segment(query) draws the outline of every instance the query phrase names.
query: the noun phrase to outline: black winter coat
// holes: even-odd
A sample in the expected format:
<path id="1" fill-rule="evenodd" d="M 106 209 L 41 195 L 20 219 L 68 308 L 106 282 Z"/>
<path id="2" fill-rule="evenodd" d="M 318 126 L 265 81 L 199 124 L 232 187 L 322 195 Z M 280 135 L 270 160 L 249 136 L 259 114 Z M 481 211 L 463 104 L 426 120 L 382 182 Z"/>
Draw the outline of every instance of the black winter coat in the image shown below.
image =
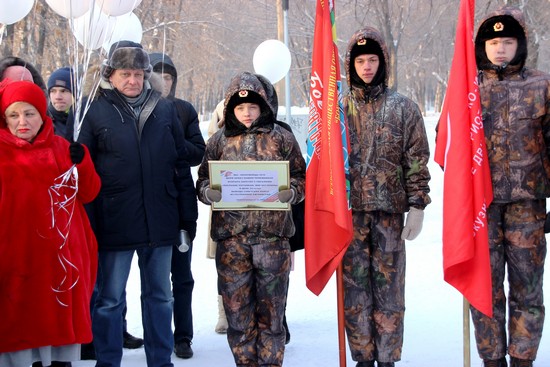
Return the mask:
<path id="1" fill-rule="evenodd" d="M 82 122 L 78 141 L 88 146 L 97 171 L 102 181 L 102 188 L 90 211 L 95 223 L 95 230 L 100 250 L 128 250 L 151 246 L 151 247 L 176 245 L 179 241 L 178 229 L 182 227 L 181 218 L 189 211 L 196 211 L 191 216 L 197 217 L 196 201 L 189 165 L 186 159 L 185 139 L 172 102 L 161 98 L 158 91 L 147 90 L 148 96 L 138 120 L 128 105 L 116 91 L 108 89 L 100 89 L 99 96 L 91 104 Z"/>

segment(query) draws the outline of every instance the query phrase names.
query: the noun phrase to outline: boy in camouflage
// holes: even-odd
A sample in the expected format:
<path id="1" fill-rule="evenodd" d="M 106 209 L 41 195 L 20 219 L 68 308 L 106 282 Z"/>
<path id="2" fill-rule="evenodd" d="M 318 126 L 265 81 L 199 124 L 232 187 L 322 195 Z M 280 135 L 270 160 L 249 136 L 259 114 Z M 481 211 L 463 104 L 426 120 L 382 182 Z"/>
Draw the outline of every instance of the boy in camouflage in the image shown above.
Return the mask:
<path id="1" fill-rule="evenodd" d="M 485 367 L 507 367 L 506 353 L 510 354 L 511 367 L 531 367 L 535 359 L 541 338 L 545 312 L 543 302 L 543 275 L 546 247 L 544 228 L 546 209 L 546 199 L 550 194 L 550 162 L 549 158 L 550 138 L 550 78 L 548 74 L 524 66 L 527 56 L 527 34 L 522 12 L 517 7 L 505 6 L 490 14 L 481 22 L 475 39 L 476 59 L 478 67 L 483 120 L 494 194 L 494 199 L 487 212 L 488 218 L 489 244 L 493 289 L 493 318 L 488 318 L 472 307 L 472 313 L 478 352 L 483 361 Z M 506 329 L 506 298 L 503 286 L 507 267 L 509 285 L 508 305 L 509 321 Z"/>
<path id="2" fill-rule="evenodd" d="M 285 330 L 283 323 L 291 261 L 289 239 L 295 232 L 291 211 L 251 210 L 212 211 L 211 238 L 217 242 L 216 261 L 219 288 L 228 322 L 227 338 L 237 366 L 257 367 L 262 366 L 282 366 L 285 346 Z M 220 201 L 223 193 L 210 187 L 209 161 L 289 161 L 290 187 L 278 192 L 278 201 L 294 204 L 304 200 L 305 163 L 294 135 L 278 124 L 261 80 L 254 74 L 243 72 L 232 79 L 226 94 L 224 113 L 224 126 L 208 140 L 204 159 L 198 170 L 197 191 L 199 200 L 206 204 Z"/>
<path id="3" fill-rule="evenodd" d="M 422 116 L 418 107 L 413 101 L 387 87 L 389 58 L 386 46 L 379 31 L 367 26 L 353 35 L 348 45 L 345 64 L 350 90 L 344 98 L 344 106 L 349 124 L 351 200 L 353 215 L 354 237 L 343 259 L 344 291 L 346 330 L 353 360 L 358 362 L 356 367 L 374 367 L 375 360 L 378 367 L 392 367 L 401 357 L 404 330 L 405 240 L 413 240 L 421 232 L 424 208 L 432 201 L 428 195 L 430 175 L 427 166 L 429 158 L 429 148 Z M 407 220 L 404 224 L 405 214 L 408 210 Z"/>

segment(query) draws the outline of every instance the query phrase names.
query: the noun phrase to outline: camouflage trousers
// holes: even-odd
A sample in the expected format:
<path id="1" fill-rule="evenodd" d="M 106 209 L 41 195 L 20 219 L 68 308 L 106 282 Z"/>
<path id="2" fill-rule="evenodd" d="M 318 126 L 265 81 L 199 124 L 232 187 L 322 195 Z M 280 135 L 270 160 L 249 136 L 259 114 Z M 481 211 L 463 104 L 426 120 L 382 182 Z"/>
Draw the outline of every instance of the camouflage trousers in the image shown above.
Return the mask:
<path id="1" fill-rule="evenodd" d="M 353 361 L 363 361 L 376 360 L 382 362 L 400 361 L 403 341 L 405 301 L 404 295 L 406 255 L 404 241 L 400 238 L 403 227 L 403 215 L 378 212 L 353 212 L 354 237 L 343 259 L 344 308 L 346 331 Z"/>
<path id="2" fill-rule="evenodd" d="M 507 354 L 522 359 L 535 360 L 542 334 L 545 312 L 543 301 L 543 276 L 546 253 L 546 243 L 544 231 L 546 200 L 533 200 L 501 204 L 492 203 L 488 209 L 489 246 L 492 274 L 493 318 L 487 317 L 471 306 L 478 352 L 482 359 L 499 359 Z M 506 298 L 504 284 L 506 269 L 508 280 L 508 331 L 506 327 Z M 509 334 L 509 342 L 507 347 L 507 330 Z"/>
<path id="3" fill-rule="evenodd" d="M 280 239 L 254 244 L 246 244 L 237 237 L 226 240 L 217 243 L 216 262 L 218 277 L 218 287 L 223 299 L 223 303 L 228 323 L 227 338 L 237 366 L 255 367 L 260 366 L 282 366 L 285 346 L 285 331 L 283 323 L 288 287 L 289 274 L 291 265 L 290 248 L 288 241 Z"/>

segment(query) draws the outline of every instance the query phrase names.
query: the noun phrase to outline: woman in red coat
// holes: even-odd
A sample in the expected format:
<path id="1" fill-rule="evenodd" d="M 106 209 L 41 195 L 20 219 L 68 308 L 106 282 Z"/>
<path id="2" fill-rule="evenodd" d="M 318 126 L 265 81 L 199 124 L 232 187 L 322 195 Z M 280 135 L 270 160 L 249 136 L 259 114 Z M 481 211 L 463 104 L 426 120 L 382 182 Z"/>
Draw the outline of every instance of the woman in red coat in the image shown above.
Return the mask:
<path id="1" fill-rule="evenodd" d="M 48 367 L 53 361 L 70 361 L 79 359 L 80 344 L 92 341 L 90 310 L 89 305 L 97 270 L 97 244 L 89 223 L 83 204 L 94 199 L 100 188 L 100 181 L 86 148 L 78 143 L 70 143 L 54 134 L 52 121 L 46 114 L 47 102 L 43 91 L 33 83 L 24 81 L 0 83 L 0 336 L 0 366 L 27 367 L 37 361 Z M 76 170 L 69 171 L 76 163 Z"/>

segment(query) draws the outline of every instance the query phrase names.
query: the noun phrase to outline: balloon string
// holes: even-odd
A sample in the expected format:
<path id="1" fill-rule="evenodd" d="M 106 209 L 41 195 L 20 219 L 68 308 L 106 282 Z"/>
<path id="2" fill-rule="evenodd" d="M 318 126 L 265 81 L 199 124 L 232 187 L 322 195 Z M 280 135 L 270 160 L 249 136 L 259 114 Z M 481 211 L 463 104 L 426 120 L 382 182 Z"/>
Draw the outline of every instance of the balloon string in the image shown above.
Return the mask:
<path id="1" fill-rule="evenodd" d="M 57 286 L 52 286 L 52 290 L 56 293 L 56 299 L 60 305 L 67 307 L 68 305 L 60 299 L 61 295 L 72 290 L 80 280 L 79 269 L 64 255 L 63 250 L 67 244 L 78 191 L 78 171 L 75 164 L 69 170 L 56 178 L 53 185 L 49 189 L 51 212 L 51 229 L 55 230 L 61 239 L 61 243 L 58 248 L 57 258 L 60 266 L 63 272 L 63 278 Z M 76 278 L 71 284 L 67 284 L 69 277 L 69 272 L 70 268 L 76 272 Z M 59 220 L 59 216 L 68 217 L 66 224 Z"/>

